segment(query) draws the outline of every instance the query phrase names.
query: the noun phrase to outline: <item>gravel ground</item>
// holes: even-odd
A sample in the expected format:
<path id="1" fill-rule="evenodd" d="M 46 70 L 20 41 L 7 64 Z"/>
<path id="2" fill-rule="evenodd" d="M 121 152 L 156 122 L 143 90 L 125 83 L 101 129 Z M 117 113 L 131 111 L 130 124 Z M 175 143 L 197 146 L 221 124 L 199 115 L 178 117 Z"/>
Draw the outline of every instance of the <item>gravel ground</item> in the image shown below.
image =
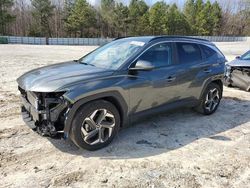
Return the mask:
<path id="1" fill-rule="evenodd" d="M 49 64 L 78 58 L 95 48 L 83 46 L 42 46 L 20 45 L 0 45 L 0 142 L 0 187 L 125 187 L 223 187 L 248 188 L 250 183 L 250 93 L 236 89 L 224 88 L 224 95 L 220 106 L 217 112 L 210 116 L 202 116 L 189 109 L 184 109 L 154 117 L 122 130 L 110 146 L 98 151 L 92 152 L 78 149 L 72 144 L 63 140 L 41 137 L 26 127 L 19 114 L 19 98 L 15 79 L 28 70 Z M 250 43 L 217 43 L 218 46 L 223 52 L 230 61 L 236 56 L 250 49 Z"/>

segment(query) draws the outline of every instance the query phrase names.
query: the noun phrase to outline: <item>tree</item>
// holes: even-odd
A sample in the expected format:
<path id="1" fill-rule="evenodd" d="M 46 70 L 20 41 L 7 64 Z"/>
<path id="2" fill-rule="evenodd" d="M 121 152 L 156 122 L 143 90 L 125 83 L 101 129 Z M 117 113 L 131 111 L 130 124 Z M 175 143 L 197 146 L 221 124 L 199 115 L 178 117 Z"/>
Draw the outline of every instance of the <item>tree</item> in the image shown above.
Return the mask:
<path id="1" fill-rule="evenodd" d="M 235 33 L 237 33 L 237 35 L 246 34 L 244 35 L 250 34 L 250 25 L 249 27 L 250 21 L 249 22 L 250 13 L 250 0 L 242 0 L 239 4 L 238 10 L 239 9 L 238 13 L 236 15 L 235 21 L 236 19 L 235 28 Z"/>
<path id="2" fill-rule="evenodd" d="M 149 13 L 149 17 L 150 25 L 152 32 L 153 35 L 159 35 L 168 33 L 169 28 L 167 27 L 168 17 L 167 18 L 168 10 L 169 7 L 165 2 L 161 1 L 163 2 L 158 2 L 153 5 L 150 9 Z"/>
<path id="3" fill-rule="evenodd" d="M 212 35 L 220 35 L 221 31 L 220 31 L 222 24 L 222 10 L 218 2 L 216 0 L 212 5 L 211 15 L 213 24 L 212 29 L 213 27 L 212 31 Z"/>
<path id="4" fill-rule="evenodd" d="M 114 11 L 114 25 L 116 29 L 115 28 L 117 35 L 117 37 L 121 36 L 125 36 L 127 35 L 128 25 L 128 16 L 129 12 L 128 7 L 123 5 L 122 3 L 117 3 L 119 4 L 116 4 Z"/>
<path id="5" fill-rule="evenodd" d="M 195 28 L 197 34 L 200 35 L 210 35 L 212 32 L 212 27 L 213 25 L 210 14 L 211 8 L 211 4 L 209 0 L 208 0 L 204 5 L 202 0 L 198 0 L 196 6 L 197 4 L 197 10 L 198 10 L 196 19 Z"/>
<path id="6" fill-rule="evenodd" d="M 114 35 L 115 29 L 114 27 L 115 23 L 114 19 L 115 9 L 115 1 L 113 0 L 101 0 L 100 12 L 102 17 L 102 23 L 101 21 L 102 27 L 102 35 L 104 35 L 104 31 L 106 31 L 106 35 L 110 36 Z"/>
<path id="7" fill-rule="evenodd" d="M 140 30 L 138 28 L 142 26 L 139 26 L 141 17 L 146 13 L 147 13 L 149 7 L 147 5 L 143 0 L 132 0 L 129 5 L 129 34 L 132 35 L 140 35 Z"/>
<path id="8" fill-rule="evenodd" d="M 196 13 L 197 13 L 195 4 L 195 0 L 187 0 L 187 1 L 184 6 L 184 14 L 191 28 L 191 30 L 190 34 L 193 33 L 191 34 L 196 34 L 195 28 L 196 22 Z"/>
<path id="9" fill-rule="evenodd" d="M 169 9 L 169 11 L 167 15 L 168 19 L 167 17 L 168 23 L 167 21 L 168 33 L 170 35 L 185 35 L 189 34 L 191 29 L 186 17 L 185 16 L 178 8 L 176 4 L 173 4 Z"/>
<path id="10" fill-rule="evenodd" d="M 50 0 L 32 0 L 31 3 L 33 7 L 32 15 L 35 20 L 30 30 L 30 34 L 32 35 L 39 36 L 51 37 L 52 35 L 50 25 L 50 20 L 53 14 L 54 6 L 52 5 Z"/>
<path id="11" fill-rule="evenodd" d="M 139 32 L 139 35 L 152 35 L 152 30 L 150 25 L 149 16 L 149 12 L 147 11 L 144 15 L 139 18 L 139 21 L 138 28 L 137 28 Z"/>
<path id="12" fill-rule="evenodd" d="M 66 28 L 67 26 L 68 30 L 75 32 L 75 35 L 79 34 L 80 38 L 84 36 L 84 32 L 88 32 L 89 29 L 94 26 L 94 25 L 96 21 L 95 13 L 93 9 L 86 1 L 87 0 L 76 0 L 76 1 L 71 11 L 66 23 Z"/>
<path id="13" fill-rule="evenodd" d="M 3 34 L 24 36 L 69 37 L 118 37 L 125 36 L 161 34 L 178 35 L 232 35 L 237 36 L 250 35 L 250 0 L 239 0 L 235 1 L 221 0 L 217 2 L 216 0 L 186 0 L 183 9 L 179 9 L 176 4 L 169 5 L 163 2 L 157 2 L 149 7 L 144 0 L 131 0 L 128 6 L 115 0 L 100 0 L 100 5 L 93 7 L 87 3 L 91 0 L 0 0 L 0 35 Z M 176 2 L 172 0 L 170 2 Z"/>
<path id="14" fill-rule="evenodd" d="M 0 3 L 0 34 L 3 35 L 7 34 L 6 32 L 6 28 L 7 24 L 12 23 L 10 22 L 14 21 L 15 17 L 9 13 L 9 9 L 13 6 L 13 0 L 1 0 Z"/>
<path id="15" fill-rule="evenodd" d="M 65 2 L 64 2 L 61 0 L 55 0 L 51 1 L 53 2 L 55 6 L 53 16 L 51 19 L 52 31 L 52 35 L 55 37 L 59 37 L 64 35 L 65 34 L 64 30 L 65 32 L 64 23 L 64 12 L 65 14 L 64 10 Z"/>
<path id="16" fill-rule="evenodd" d="M 194 35 L 208 35 L 219 34 L 221 25 L 221 17 L 222 19 L 221 9 L 220 5 L 215 1 L 213 4 L 208 0 L 204 4 L 203 0 L 188 0 L 185 5 L 184 8 L 184 13 L 191 28 L 191 33 Z"/>

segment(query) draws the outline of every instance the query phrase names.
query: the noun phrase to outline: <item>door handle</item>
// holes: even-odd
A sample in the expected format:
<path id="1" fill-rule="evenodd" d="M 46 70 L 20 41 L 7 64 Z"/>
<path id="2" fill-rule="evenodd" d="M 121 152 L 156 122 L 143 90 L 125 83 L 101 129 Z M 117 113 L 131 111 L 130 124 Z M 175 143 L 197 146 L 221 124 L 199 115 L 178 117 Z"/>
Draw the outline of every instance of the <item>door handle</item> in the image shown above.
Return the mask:
<path id="1" fill-rule="evenodd" d="M 204 69 L 203 71 L 206 73 L 211 73 L 213 71 L 210 69 Z"/>
<path id="2" fill-rule="evenodd" d="M 171 82 L 175 80 L 176 78 L 177 77 L 170 76 L 166 78 L 167 82 Z"/>

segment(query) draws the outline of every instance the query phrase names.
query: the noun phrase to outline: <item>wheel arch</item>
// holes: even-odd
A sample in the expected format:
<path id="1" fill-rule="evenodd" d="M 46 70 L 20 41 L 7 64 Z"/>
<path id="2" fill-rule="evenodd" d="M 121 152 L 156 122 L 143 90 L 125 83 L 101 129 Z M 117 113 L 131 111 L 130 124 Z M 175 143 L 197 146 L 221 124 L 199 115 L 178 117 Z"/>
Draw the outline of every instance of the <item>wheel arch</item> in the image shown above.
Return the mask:
<path id="1" fill-rule="evenodd" d="M 223 84 L 222 80 L 218 79 L 219 80 L 214 80 L 210 83 L 214 83 L 218 85 L 221 89 L 223 92 Z"/>
<path id="2" fill-rule="evenodd" d="M 214 83 L 218 85 L 221 89 L 222 93 L 223 91 L 223 82 L 221 77 L 213 77 L 215 78 L 211 78 L 206 81 L 202 89 L 202 93 L 201 91 L 199 99 L 200 101 L 207 87 L 210 83 Z"/>
<path id="3" fill-rule="evenodd" d="M 110 92 L 101 93 L 94 95 L 93 95 L 80 99 L 71 105 L 71 109 L 70 107 L 66 115 L 66 118 L 64 124 L 64 137 L 67 138 L 69 136 L 72 124 L 73 119 L 75 115 L 75 114 L 80 107 L 90 102 L 92 102 L 98 100 L 105 100 L 111 102 L 117 109 L 120 115 L 121 119 L 121 127 L 125 124 L 126 124 L 128 120 L 127 115 L 128 109 L 128 105 L 120 93 L 116 91 L 112 91 Z"/>

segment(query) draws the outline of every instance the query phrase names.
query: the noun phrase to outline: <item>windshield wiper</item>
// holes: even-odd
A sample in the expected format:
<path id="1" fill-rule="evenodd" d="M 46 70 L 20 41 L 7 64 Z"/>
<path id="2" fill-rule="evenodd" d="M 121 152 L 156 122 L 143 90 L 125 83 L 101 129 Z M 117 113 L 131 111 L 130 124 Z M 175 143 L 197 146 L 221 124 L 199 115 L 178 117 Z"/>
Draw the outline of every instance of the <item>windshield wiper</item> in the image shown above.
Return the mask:
<path id="1" fill-rule="evenodd" d="M 81 64 L 93 66 L 95 67 L 95 65 L 93 64 L 82 62 L 80 62 Z"/>
<path id="2" fill-rule="evenodd" d="M 95 65 L 93 64 L 88 63 L 80 61 L 81 60 L 72 60 L 75 62 L 79 62 L 81 64 L 93 66 L 95 67 Z"/>

